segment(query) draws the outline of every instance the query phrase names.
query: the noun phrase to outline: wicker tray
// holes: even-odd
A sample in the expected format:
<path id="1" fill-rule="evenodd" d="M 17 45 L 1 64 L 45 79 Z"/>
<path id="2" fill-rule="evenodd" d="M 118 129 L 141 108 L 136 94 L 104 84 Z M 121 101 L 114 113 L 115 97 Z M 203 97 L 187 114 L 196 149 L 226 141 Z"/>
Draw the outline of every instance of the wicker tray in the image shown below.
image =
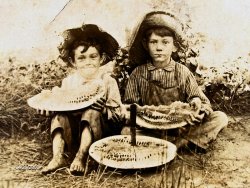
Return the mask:
<path id="1" fill-rule="evenodd" d="M 172 160 L 176 155 L 176 146 L 170 142 L 160 139 L 146 136 L 136 135 L 136 145 L 134 146 L 131 145 L 131 135 L 116 135 L 118 136 L 113 136 L 102 139 L 93 143 L 90 148 L 89 151 L 90 156 L 99 163 L 110 167 L 122 169 L 134 169 L 154 167 L 162 165 Z"/>

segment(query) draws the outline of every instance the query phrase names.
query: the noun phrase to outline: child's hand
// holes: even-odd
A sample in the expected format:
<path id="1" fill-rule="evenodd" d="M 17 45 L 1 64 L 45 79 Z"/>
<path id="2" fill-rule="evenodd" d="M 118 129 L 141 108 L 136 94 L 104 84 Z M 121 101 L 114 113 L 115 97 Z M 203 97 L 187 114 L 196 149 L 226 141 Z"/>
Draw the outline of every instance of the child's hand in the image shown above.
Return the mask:
<path id="1" fill-rule="evenodd" d="M 190 104 L 190 106 L 194 108 L 196 111 L 200 111 L 202 103 L 200 98 L 196 97 L 192 99 L 189 104 Z"/>
<path id="2" fill-rule="evenodd" d="M 202 123 L 201 122 L 203 119 L 205 114 L 204 113 L 200 114 L 194 113 L 190 113 L 185 119 L 186 122 L 190 125 L 194 125 L 198 123 Z"/>
<path id="3" fill-rule="evenodd" d="M 121 107 L 121 119 L 126 119 L 126 120 L 130 119 L 130 105 L 126 104 L 122 104 Z"/>
<path id="4" fill-rule="evenodd" d="M 38 109 L 36 110 L 37 114 L 43 115 L 47 117 L 52 115 L 56 112 L 53 111 L 43 110 Z"/>
<path id="5" fill-rule="evenodd" d="M 200 113 L 205 113 L 207 117 L 208 116 L 213 112 L 213 110 L 210 106 L 210 105 L 207 104 L 203 104 L 200 111 L 202 112 Z"/>
<path id="6" fill-rule="evenodd" d="M 101 98 L 99 99 L 94 103 L 91 105 L 91 108 L 100 112 L 103 112 L 105 105 L 106 102 L 104 98 Z"/>

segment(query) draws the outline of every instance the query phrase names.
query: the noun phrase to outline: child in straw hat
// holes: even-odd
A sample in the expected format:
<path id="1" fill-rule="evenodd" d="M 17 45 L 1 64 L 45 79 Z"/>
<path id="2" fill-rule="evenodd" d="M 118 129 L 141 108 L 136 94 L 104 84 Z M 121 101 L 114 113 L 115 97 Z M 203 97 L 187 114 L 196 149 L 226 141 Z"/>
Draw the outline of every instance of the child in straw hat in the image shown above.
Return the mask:
<path id="1" fill-rule="evenodd" d="M 155 11 L 147 14 L 137 29 L 130 48 L 129 50 L 130 60 L 137 66 L 129 77 L 125 92 L 124 101 L 129 104 L 134 103 L 141 105 L 168 105 L 175 101 L 179 101 L 186 102 L 200 111 L 200 115 L 191 114 L 186 120 L 189 125 L 185 127 L 185 131 L 177 131 L 175 142 L 178 149 L 189 144 L 198 146 L 202 149 L 207 149 L 211 141 L 215 139 L 220 130 L 228 124 L 228 117 L 222 112 L 212 110 L 209 100 L 199 88 L 197 83 L 193 75 L 188 68 L 178 62 L 178 53 L 183 47 L 183 43 L 182 24 L 171 14 L 160 11 Z M 142 134 L 152 134 L 152 130 L 147 130 L 137 130 Z M 128 127 L 124 127 L 121 134 L 130 134 L 130 130 Z M 153 133 L 157 136 L 156 132 Z"/>
<path id="2" fill-rule="evenodd" d="M 80 145 L 73 161 L 70 166 L 70 171 L 73 173 L 83 173 L 85 169 L 86 156 L 88 155 L 88 150 L 92 142 L 110 134 L 116 134 L 119 128 L 115 127 L 111 127 L 112 122 L 119 121 L 120 115 L 120 109 L 121 101 L 118 86 L 115 80 L 111 76 L 100 71 L 100 67 L 110 61 L 116 55 L 118 48 L 118 43 L 113 37 L 106 32 L 102 31 L 96 25 L 88 24 L 81 27 L 67 30 L 63 33 L 64 41 L 59 47 L 60 58 L 74 68 L 74 73 L 63 79 L 61 88 L 71 90 L 76 89 L 89 80 L 100 78 L 104 81 L 105 87 L 105 96 L 89 107 L 75 111 L 70 111 L 62 113 L 57 112 L 53 117 L 51 123 L 51 130 L 53 150 L 53 158 L 46 167 L 42 169 L 42 173 L 46 174 L 52 172 L 61 167 L 66 166 L 66 161 L 64 153 L 66 149 L 69 150 L 71 146 Z M 41 113 L 46 114 L 43 110 Z"/>

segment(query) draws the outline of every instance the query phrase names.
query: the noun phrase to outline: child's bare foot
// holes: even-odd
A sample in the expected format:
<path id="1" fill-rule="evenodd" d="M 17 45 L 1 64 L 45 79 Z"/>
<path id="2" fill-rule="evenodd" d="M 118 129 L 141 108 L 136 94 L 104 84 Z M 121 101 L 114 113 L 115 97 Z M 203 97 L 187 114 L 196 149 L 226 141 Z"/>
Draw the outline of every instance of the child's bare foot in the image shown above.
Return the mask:
<path id="1" fill-rule="evenodd" d="M 83 157 L 78 156 L 77 155 L 70 166 L 70 172 L 74 174 L 83 174 L 85 169 L 84 167 L 85 165 L 83 161 Z"/>
<path id="2" fill-rule="evenodd" d="M 41 172 L 43 173 L 41 174 L 47 174 L 53 172 L 58 169 L 67 165 L 66 161 L 63 155 L 59 154 L 61 155 L 58 155 L 54 156 L 47 166 L 43 168 Z"/>

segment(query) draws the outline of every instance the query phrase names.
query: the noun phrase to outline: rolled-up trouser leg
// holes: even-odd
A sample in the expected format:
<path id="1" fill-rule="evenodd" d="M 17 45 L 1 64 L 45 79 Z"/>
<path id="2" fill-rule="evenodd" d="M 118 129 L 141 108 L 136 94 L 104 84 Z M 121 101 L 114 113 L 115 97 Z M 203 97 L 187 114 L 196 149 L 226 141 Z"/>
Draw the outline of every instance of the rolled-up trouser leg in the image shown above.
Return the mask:
<path id="1" fill-rule="evenodd" d="M 94 141 L 98 140 L 102 138 L 102 123 L 103 125 L 102 113 L 96 110 L 90 109 L 86 109 L 83 113 L 81 119 L 81 125 L 85 126 L 87 124 L 89 127 L 90 131 L 92 135 L 92 140 Z M 82 129 L 83 129 L 83 127 L 79 127 Z"/>
<path id="2" fill-rule="evenodd" d="M 216 138 L 218 134 L 223 128 L 227 126 L 228 122 L 228 118 L 226 114 L 220 111 L 215 111 L 209 115 L 202 124 L 195 126 L 191 126 L 189 132 L 185 137 L 191 142 L 195 144 L 204 149 L 206 149 L 209 147 L 209 143 L 216 139 Z"/>
<path id="3" fill-rule="evenodd" d="M 51 128 L 50 132 L 53 137 L 54 130 L 61 129 L 62 131 L 62 135 L 64 140 L 66 144 L 67 149 L 70 151 L 71 149 L 72 136 L 71 131 L 70 122 L 68 116 L 65 114 L 56 114 L 52 119 L 51 124 Z"/>

